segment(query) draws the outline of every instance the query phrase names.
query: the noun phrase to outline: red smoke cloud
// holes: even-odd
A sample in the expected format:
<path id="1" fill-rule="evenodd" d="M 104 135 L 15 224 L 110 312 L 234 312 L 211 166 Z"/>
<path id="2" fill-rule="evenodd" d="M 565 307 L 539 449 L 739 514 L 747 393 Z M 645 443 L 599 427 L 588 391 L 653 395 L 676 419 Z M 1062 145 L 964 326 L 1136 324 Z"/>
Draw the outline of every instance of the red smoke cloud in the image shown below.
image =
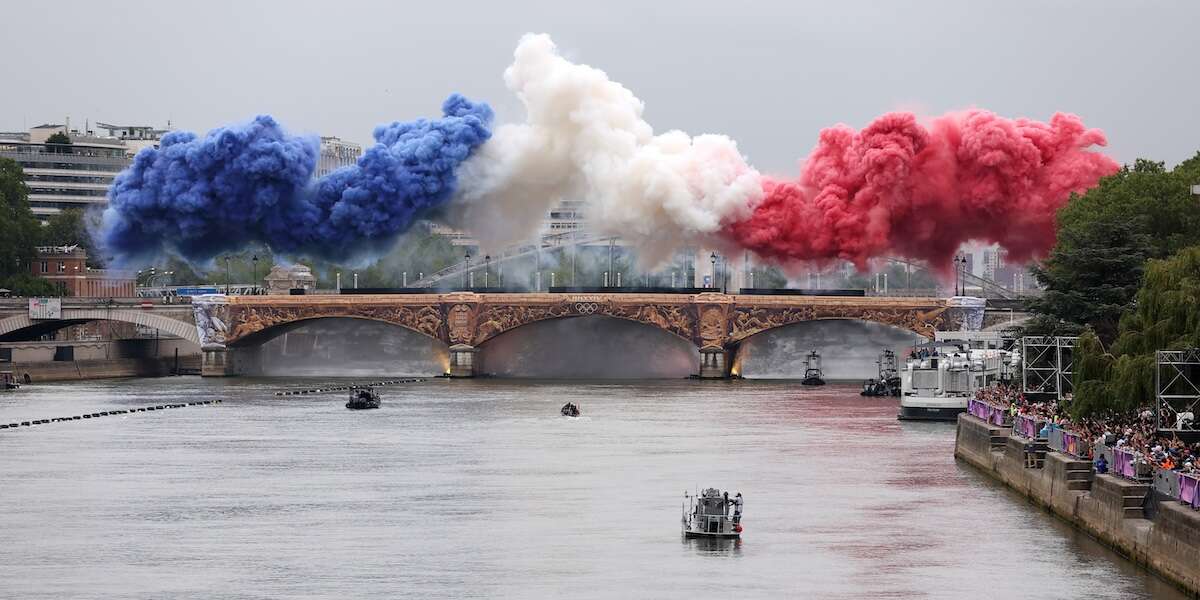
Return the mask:
<path id="1" fill-rule="evenodd" d="M 887 113 L 859 132 L 843 124 L 821 131 L 818 145 L 803 165 L 798 181 L 763 180 L 764 197 L 749 217 L 727 227 L 723 234 L 737 245 L 777 262 L 848 260 L 862 268 L 872 257 L 901 256 L 921 260 L 936 268 L 949 271 L 954 252 L 967 241 L 997 243 L 1007 249 L 1011 260 L 1018 262 L 1045 255 L 1055 242 L 1056 214 L 1074 192 L 1082 192 L 1119 168 L 1115 161 L 1089 148 L 1107 144 L 1102 130 L 1086 128 L 1076 115 L 1056 113 L 1048 124 L 1025 119 L 1009 120 L 980 109 L 944 115 L 923 126 L 912 113 Z"/>

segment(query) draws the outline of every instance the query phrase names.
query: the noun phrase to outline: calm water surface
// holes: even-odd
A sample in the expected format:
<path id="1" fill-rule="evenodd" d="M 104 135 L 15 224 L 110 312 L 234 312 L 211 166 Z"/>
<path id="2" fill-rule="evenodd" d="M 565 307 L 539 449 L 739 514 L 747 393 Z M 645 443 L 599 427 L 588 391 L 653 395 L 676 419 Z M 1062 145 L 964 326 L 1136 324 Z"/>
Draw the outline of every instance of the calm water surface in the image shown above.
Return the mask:
<path id="1" fill-rule="evenodd" d="M 1172 589 L 952 458 L 953 425 L 896 422 L 896 400 L 860 398 L 853 386 L 806 389 L 789 382 L 627 382 L 432 381 L 385 388 L 383 409 L 348 412 L 341 394 L 276 398 L 273 392 L 332 380 L 174 378 L 35 385 L 0 397 L 0 421 L 48 418 L 121 407 L 221 398 L 223 404 L 0 431 L 0 597 L 25 598 L 697 598 L 1182 598 Z M 741 491 L 747 500 L 743 541 L 716 545 L 682 540 L 678 529 L 682 492 L 705 486 Z M 581 405 L 586 417 L 574 420 L 556 416 L 568 399 Z"/>

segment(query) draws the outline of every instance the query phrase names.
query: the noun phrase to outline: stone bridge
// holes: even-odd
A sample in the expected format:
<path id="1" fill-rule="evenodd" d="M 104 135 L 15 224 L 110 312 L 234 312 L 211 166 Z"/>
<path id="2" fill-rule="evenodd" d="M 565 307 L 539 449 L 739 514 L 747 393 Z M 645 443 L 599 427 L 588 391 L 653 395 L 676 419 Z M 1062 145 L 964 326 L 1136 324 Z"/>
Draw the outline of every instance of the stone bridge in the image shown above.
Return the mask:
<path id="1" fill-rule="evenodd" d="M 480 345 L 505 332 L 542 320 L 588 316 L 605 316 L 638 322 L 667 332 L 690 342 L 700 351 L 701 377 L 726 377 L 730 354 L 741 341 L 760 332 L 800 322 L 827 319 L 854 319 L 880 323 L 931 338 L 936 330 L 980 329 L 983 320 L 984 300 L 973 298 L 923 298 L 700 294 L 486 293 L 456 292 L 439 294 L 266 296 L 207 296 L 194 299 L 195 319 L 205 354 L 203 373 L 210 376 L 233 375 L 251 368 L 251 353 L 243 352 L 239 361 L 239 349 L 254 347 L 308 320 L 328 318 L 359 318 L 390 323 L 442 342 L 450 351 L 450 376 L 472 376 L 475 372 L 474 354 Z"/>
<path id="2" fill-rule="evenodd" d="M 156 329 L 170 336 L 178 337 L 195 343 L 199 350 L 200 339 L 198 330 L 195 324 L 193 306 L 186 304 L 165 304 L 137 299 L 115 299 L 63 298 L 58 319 L 35 319 L 30 316 L 27 300 L 6 299 L 0 306 L 0 341 L 22 341 L 34 339 L 71 325 L 95 321 L 108 321 L 125 322 Z"/>

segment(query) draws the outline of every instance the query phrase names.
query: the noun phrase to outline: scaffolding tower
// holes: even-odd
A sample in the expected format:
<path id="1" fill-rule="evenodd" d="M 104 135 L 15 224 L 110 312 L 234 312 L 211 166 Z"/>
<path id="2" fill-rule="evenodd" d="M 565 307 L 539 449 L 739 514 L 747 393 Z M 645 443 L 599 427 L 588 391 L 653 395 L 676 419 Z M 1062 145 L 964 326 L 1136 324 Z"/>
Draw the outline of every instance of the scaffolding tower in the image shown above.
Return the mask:
<path id="1" fill-rule="evenodd" d="M 1073 393 L 1073 368 L 1074 350 L 1078 337 L 1025 336 L 1021 340 L 1022 390 L 1025 395 L 1035 394 L 1054 395 L 1058 401 Z"/>
<path id="2" fill-rule="evenodd" d="M 1200 349 L 1193 348 L 1184 350 L 1160 350 L 1156 352 L 1155 386 L 1156 390 L 1156 405 L 1155 412 L 1156 426 L 1158 430 L 1178 433 L 1198 430 L 1195 415 L 1200 405 Z"/>

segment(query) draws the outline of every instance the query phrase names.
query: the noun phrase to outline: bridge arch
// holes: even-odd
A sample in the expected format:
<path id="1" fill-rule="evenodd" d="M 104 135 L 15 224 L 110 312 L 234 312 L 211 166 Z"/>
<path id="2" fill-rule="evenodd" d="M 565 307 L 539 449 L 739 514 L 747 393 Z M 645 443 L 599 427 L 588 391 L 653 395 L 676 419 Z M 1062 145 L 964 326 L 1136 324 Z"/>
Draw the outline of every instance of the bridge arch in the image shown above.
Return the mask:
<path id="1" fill-rule="evenodd" d="M 384 318 L 358 315 L 313 315 L 272 324 L 252 332 L 234 330 L 238 335 L 229 339 L 227 346 L 233 348 L 258 346 L 279 336 L 300 328 L 320 322 L 327 322 L 343 320 L 362 321 L 380 323 L 419 335 L 423 338 L 430 339 L 446 347 L 445 341 L 439 336 L 416 328 L 404 323 Z"/>
<path id="2" fill-rule="evenodd" d="M 31 335 L 42 335 L 76 324 L 100 320 L 124 322 L 155 329 L 200 345 L 197 327 L 193 323 L 141 309 L 85 308 L 68 308 L 64 307 L 61 312 L 61 318 L 53 320 L 33 320 L 26 314 L 16 315 L 0 319 L 0 341 L 14 340 Z"/>
<path id="3" fill-rule="evenodd" d="M 572 315 L 529 322 L 490 337 L 477 346 L 477 373 L 502 377 L 560 378 L 574 379 L 630 379 L 682 378 L 695 374 L 700 364 L 700 354 L 693 341 L 651 324 L 632 319 L 602 314 Z"/>
<path id="4" fill-rule="evenodd" d="M 343 304 L 331 306 L 270 306 L 251 304 L 228 304 L 224 309 L 228 311 L 225 315 L 232 328 L 225 335 L 225 345 L 232 347 L 257 345 L 305 322 L 320 319 L 344 318 L 376 321 L 403 328 L 444 343 L 441 309 L 437 305 L 384 307 Z"/>
<path id="5" fill-rule="evenodd" d="M 598 301 L 586 300 L 566 300 L 548 305 L 532 305 L 528 306 L 509 304 L 483 306 L 475 317 L 474 335 L 469 338 L 472 344 L 478 346 L 497 336 L 534 323 L 552 320 L 596 316 L 629 321 L 657 328 L 696 346 L 697 317 L 695 307 L 679 303 L 620 304 L 612 300 Z M 450 338 L 455 341 L 456 333 L 452 328 Z"/>
<path id="6" fill-rule="evenodd" d="M 846 317 L 831 317 L 796 322 L 763 330 L 741 339 L 730 350 L 731 372 L 742 377 L 763 378 L 797 379 L 803 376 L 808 352 L 815 350 L 820 354 L 825 378 L 836 380 L 860 380 L 876 377 L 878 356 L 884 349 L 893 350 L 899 357 L 912 346 L 926 341 L 925 337 L 909 328 L 879 321 Z"/>

